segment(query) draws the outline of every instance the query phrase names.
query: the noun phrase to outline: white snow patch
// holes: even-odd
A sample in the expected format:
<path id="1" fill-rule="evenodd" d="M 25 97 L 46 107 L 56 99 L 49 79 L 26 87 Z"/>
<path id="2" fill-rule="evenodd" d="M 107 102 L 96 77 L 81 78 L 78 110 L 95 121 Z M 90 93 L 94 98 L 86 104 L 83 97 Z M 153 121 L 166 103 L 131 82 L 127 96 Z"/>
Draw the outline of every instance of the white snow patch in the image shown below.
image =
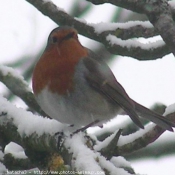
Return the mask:
<path id="1" fill-rule="evenodd" d="M 86 174 L 90 174 L 94 173 L 95 174 L 99 173 L 100 174 L 104 174 L 103 170 L 101 168 L 98 164 L 97 162 L 98 156 L 98 154 L 93 152 L 92 150 L 87 147 L 85 143 L 86 141 L 83 133 L 79 133 L 70 138 L 70 137 L 66 139 L 65 144 L 65 145 L 69 150 L 70 153 L 73 153 L 73 157 L 75 158 L 71 159 L 74 161 L 72 163 L 77 171 L 87 172 L 86 173 Z"/>
<path id="2" fill-rule="evenodd" d="M 89 25 L 93 27 L 94 27 L 96 33 L 99 33 L 97 34 L 101 33 L 105 31 L 112 31 L 118 29 L 118 28 L 123 29 L 127 29 L 135 26 L 140 25 L 146 28 L 152 28 L 153 26 L 150 22 L 146 21 L 145 22 L 141 21 L 128 21 L 130 22 L 122 23 L 103 23 L 103 22 L 95 24 L 87 24 Z"/>
<path id="3" fill-rule="evenodd" d="M 31 89 L 29 87 L 27 82 L 25 81 L 23 76 L 21 76 L 19 72 L 12 68 L 7 66 L 1 65 L 0 66 L 0 72 L 4 75 L 2 76 L 13 75 L 11 76 L 15 77 L 23 82 L 24 85 L 25 83 L 27 90 L 31 91 Z"/>
<path id="4" fill-rule="evenodd" d="M 39 135 L 39 136 L 45 133 L 47 133 L 51 135 L 54 135 L 56 132 L 63 131 L 63 128 L 64 130 L 66 126 L 52 119 L 46 118 L 40 117 L 42 116 L 34 115 L 33 113 L 23 110 L 25 109 L 19 108 L 18 108 L 13 105 L 4 98 L 2 97 L 0 97 L 0 104 L 1 108 L 0 109 L 0 113 L 5 112 L 7 112 L 7 115 L 4 116 L 4 121 L 6 117 L 13 120 L 13 122 L 18 129 L 19 134 L 22 135 L 24 134 L 28 136 L 35 132 L 35 133 Z M 2 117 L 1 115 L 0 120 L 3 120 L 3 116 Z"/>
<path id="5" fill-rule="evenodd" d="M 169 5 L 174 9 L 175 9 L 175 1 L 168 1 Z"/>
<path id="6" fill-rule="evenodd" d="M 21 159 L 26 159 L 27 157 L 25 154 L 24 149 L 19 145 L 13 142 L 10 142 L 5 148 L 5 154 L 9 154 L 8 153 L 12 154 L 14 158 Z"/>
<path id="7" fill-rule="evenodd" d="M 165 111 L 163 115 L 164 116 L 166 116 L 167 115 L 175 112 L 175 103 L 170 105 L 165 109 Z"/>
<path id="8" fill-rule="evenodd" d="M 121 47 L 125 47 L 129 49 L 132 47 L 137 47 L 147 50 L 151 50 L 155 48 L 161 47 L 161 46 L 165 45 L 164 41 L 163 40 L 155 41 L 157 42 L 152 42 L 148 41 L 148 43 L 144 43 L 137 41 L 139 40 L 133 39 L 123 40 L 119 38 L 116 37 L 116 36 L 109 34 L 106 38 L 110 43 L 112 45 L 117 44 L 115 45 L 120 45 Z"/>
<path id="9" fill-rule="evenodd" d="M 132 142 L 137 139 L 141 137 L 152 129 L 153 129 L 154 126 L 155 128 L 155 124 L 151 123 L 150 123 L 146 125 L 145 128 L 146 129 L 141 129 L 134 133 L 130 134 L 126 136 L 120 136 L 118 143 L 118 146 L 121 146 Z"/>
<path id="10" fill-rule="evenodd" d="M 87 24 L 87 21 L 85 19 L 81 18 L 74 17 L 75 20 L 85 24 Z"/>
<path id="11" fill-rule="evenodd" d="M 122 168 L 120 168 L 116 167 L 116 162 L 120 160 L 122 160 L 122 165 L 126 165 L 127 164 L 121 157 L 117 159 L 114 159 L 114 158 L 109 161 L 98 152 L 95 151 L 97 150 L 92 150 L 86 146 L 86 139 L 84 133 L 79 133 L 70 138 L 70 137 L 66 139 L 65 144 L 65 145 L 69 151 L 69 152 L 73 154 L 72 163 L 72 164 L 77 172 L 80 172 L 84 174 L 97 174 L 99 175 L 104 174 L 103 168 L 104 169 L 110 173 L 108 174 L 114 175 L 118 174 L 123 175 L 130 175 L 129 173 Z"/>
<path id="12" fill-rule="evenodd" d="M 106 158 L 101 156 L 99 159 L 99 163 L 102 167 L 108 171 L 109 171 L 109 174 L 112 175 L 117 175 L 115 174 L 124 175 L 132 175 L 126 171 L 122 168 L 117 168 L 114 164 L 107 160 L 106 159 Z"/>
<path id="13" fill-rule="evenodd" d="M 131 167 L 131 163 L 127 161 L 124 157 L 120 156 L 116 157 L 112 157 L 110 161 L 117 167 Z"/>

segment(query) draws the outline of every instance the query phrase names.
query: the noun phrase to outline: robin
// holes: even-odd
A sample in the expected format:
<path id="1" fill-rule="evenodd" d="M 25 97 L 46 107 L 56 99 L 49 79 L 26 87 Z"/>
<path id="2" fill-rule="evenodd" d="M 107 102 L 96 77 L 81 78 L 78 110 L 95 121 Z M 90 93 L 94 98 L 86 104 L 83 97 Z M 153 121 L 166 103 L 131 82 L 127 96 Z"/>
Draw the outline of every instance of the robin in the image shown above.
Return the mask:
<path id="1" fill-rule="evenodd" d="M 51 32 L 49 36 L 47 45 L 45 50 L 35 67 L 33 74 L 32 83 L 34 93 L 37 101 L 46 114 L 62 123 L 74 125 L 76 127 L 86 126 L 87 125 L 94 122 L 95 125 L 100 125 L 113 118 L 117 115 L 123 113 L 123 109 L 127 113 L 135 124 L 140 128 L 144 128 L 139 118 L 139 116 L 143 117 L 155 123 L 166 130 L 173 131 L 172 127 L 175 127 L 175 124 L 169 120 L 150 110 L 131 99 L 117 80 L 108 66 L 97 55 L 87 48 L 81 45 L 78 39 L 77 31 L 73 28 L 66 26 L 62 27 L 58 27 Z"/>

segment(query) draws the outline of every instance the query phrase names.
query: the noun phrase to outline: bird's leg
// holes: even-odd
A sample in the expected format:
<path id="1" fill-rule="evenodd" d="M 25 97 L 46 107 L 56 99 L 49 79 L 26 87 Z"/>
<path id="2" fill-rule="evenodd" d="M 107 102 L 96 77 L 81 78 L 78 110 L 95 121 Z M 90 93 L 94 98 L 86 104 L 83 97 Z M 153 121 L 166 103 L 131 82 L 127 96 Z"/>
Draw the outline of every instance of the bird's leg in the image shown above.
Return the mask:
<path id="1" fill-rule="evenodd" d="M 71 134 L 73 135 L 79 132 L 83 132 L 84 131 L 90 127 L 91 127 L 98 123 L 99 121 L 100 120 L 96 120 L 83 127 L 79 129 L 78 129 Z"/>

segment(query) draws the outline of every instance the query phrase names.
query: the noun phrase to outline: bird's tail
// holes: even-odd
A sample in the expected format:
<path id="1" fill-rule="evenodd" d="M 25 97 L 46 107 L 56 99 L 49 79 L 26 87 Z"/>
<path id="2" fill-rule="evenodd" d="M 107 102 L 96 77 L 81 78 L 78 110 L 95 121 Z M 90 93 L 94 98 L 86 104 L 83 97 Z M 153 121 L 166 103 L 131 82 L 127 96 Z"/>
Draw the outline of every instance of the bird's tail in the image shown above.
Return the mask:
<path id="1" fill-rule="evenodd" d="M 149 120 L 153 122 L 159 126 L 166 130 L 173 131 L 172 127 L 175 127 L 175 123 L 172 122 L 168 119 L 156 113 L 141 105 L 134 101 L 135 105 L 135 108 L 139 115 L 140 116 Z"/>

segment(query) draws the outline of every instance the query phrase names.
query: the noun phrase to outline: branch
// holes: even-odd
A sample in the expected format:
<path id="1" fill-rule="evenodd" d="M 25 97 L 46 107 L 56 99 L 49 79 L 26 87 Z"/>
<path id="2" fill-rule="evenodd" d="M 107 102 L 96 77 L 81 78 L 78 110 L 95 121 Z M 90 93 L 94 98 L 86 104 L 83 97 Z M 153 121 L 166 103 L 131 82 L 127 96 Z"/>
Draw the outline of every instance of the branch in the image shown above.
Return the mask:
<path id="1" fill-rule="evenodd" d="M 155 142 L 147 147 L 146 147 L 143 149 L 141 149 L 128 155 L 126 155 L 126 158 L 129 160 L 136 160 L 146 158 L 153 158 L 157 157 L 170 155 L 174 154 L 175 143 L 174 139 L 170 139 L 166 140 L 166 138 L 164 142 L 164 140 Z"/>
<path id="2" fill-rule="evenodd" d="M 81 34 L 87 37 L 95 40 L 104 44 L 105 46 L 111 53 L 119 55 L 133 57 L 139 60 L 153 60 L 164 56 L 170 53 L 170 51 L 166 45 L 162 45 L 161 47 L 155 48 L 151 48 L 151 50 L 144 49 L 144 48 L 140 46 L 143 45 L 141 42 L 139 46 L 131 45 L 133 44 L 131 44 L 129 48 L 123 46 L 119 43 L 112 44 L 106 39 L 109 34 L 116 35 L 114 36 L 124 38 L 128 38 L 132 35 L 129 33 L 129 29 L 115 28 L 113 31 L 109 30 L 104 31 L 106 32 L 97 33 L 95 29 L 95 25 L 89 24 L 89 25 L 83 21 L 76 19 L 72 17 L 62 10 L 60 9 L 51 2 L 46 2 L 43 0 L 26 0 L 34 6 L 45 15 L 49 17 L 55 22 L 60 25 L 67 25 L 72 26 L 78 30 L 80 34 Z M 152 29 L 147 29 L 149 32 L 151 36 L 152 34 Z M 132 33 L 134 38 L 136 34 L 137 33 L 131 30 Z M 135 26 L 135 28 L 138 32 L 138 26 Z M 146 30 L 144 26 L 142 30 Z M 140 34 L 141 37 L 145 34 Z M 157 32 L 154 33 L 157 35 Z M 125 33 L 127 32 L 128 34 Z"/>
<path id="3" fill-rule="evenodd" d="M 110 142 L 108 142 L 108 145 L 100 150 L 100 153 L 108 159 L 111 159 L 113 156 L 113 152 L 115 151 L 116 145 L 117 144 L 119 139 L 121 135 L 122 130 L 120 129 L 118 132 L 114 133 L 114 137 L 112 138 Z"/>
<path id="4" fill-rule="evenodd" d="M 54 133 L 60 129 L 61 129 L 59 124 L 55 121 L 51 120 L 47 118 L 43 118 L 39 116 L 35 116 L 31 113 L 17 108 L 5 100 L 6 99 L 1 98 L 0 101 L 0 111 L 2 114 L 0 117 L 0 128 L 2 135 L 1 133 L 2 138 L 6 140 L 8 143 L 12 141 L 20 145 L 24 148 L 26 154 L 32 163 L 36 168 L 37 166 L 40 170 L 44 170 L 52 166 L 52 159 L 61 159 L 61 158 L 58 154 L 58 147 L 57 149 L 58 142 Z M 63 168 L 65 162 L 61 161 L 54 165 L 59 169 L 59 168 Z M 55 124 L 55 128 L 54 130 L 54 126 Z M 54 156 L 57 155 L 57 157 Z M 2 112 L 5 111 L 7 112 Z"/>
<path id="5" fill-rule="evenodd" d="M 175 14 L 171 14 L 175 12 L 174 8 L 173 8 L 168 4 L 167 0 L 149 0 L 145 2 L 144 0 L 124 0 L 126 1 L 118 0 L 87 0 L 95 4 L 110 3 L 114 5 L 119 6 L 138 13 L 146 14 L 149 20 L 153 25 L 155 28 L 159 33 L 165 42 L 168 46 L 172 53 L 175 55 L 175 49 L 174 51 L 175 45 L 175 39 L 174 35 L 175 31 L 175 26 L 173 18 L 175 15 Z"/>
<path id="6" fill-rule="evenodd" d="M 153 37 L 159 35 L 157 31 L 152 27 L 147 27 L 140 24 L 143 22 L 139 22 L 141 23 L 137 25 L 136 23 L 133 27 L 125 28 L 119 27 L 118 28 L 116 24 L 116 29 L 110 31 L 110 28 L 107 32 L 106 30 L 106 34 L 112 34 L 119 38 L 123 39 L 121 40 L 126 40 L 126 39 L 142 37 L 147 38 Z M 129 22 L 125 23 L 121 23 L 123 24 L 123 26 L 129 23 Z M 134 21 L 133 23 L 135 23 Z"/>
<path id="7" fill-rule="evenodd" d="M 151 47 L 154 46 L 149 43 L 150 44 L 144 44 L 137 41 L 131 40 L 132 39 L 123 41 L 122 40 L 115 37 L 115 36 L 110 35 L 109 34 L 107 38 L 108 42 L 105 41 L 106 46 L 110 52 L 114 54 L 117 53 L 122 56 L 127 56 L 135 58 L 138 60 L 152 60 L 163 57 L 164 56 L 170 53 L 171 53 L 168 47 L 162 43 L 159 47 L 156 42 L 155 45 L 155 47 Z M 134 45 L 134 47 L 131 46 Z"/>
<path id="8" fill-rule="evenodd" d="M 156 141 L 165 131 L 166 130 L 164 130 L 158 126 L 153 127 L 151 124 L 150 127 L 145 128 L 144 130 L 140 130 L 132 134 L 125 136 L 120 136 L 118 145 L 116 141 L 115 149 L 114 147 L 111 151 L 111 142 L 112 144 L 115 140 L 115 137 L 113 137 L 114 134 L 112 133 L 111 135 L 101 142 L 98 142 L 98 143 L 95 147 L 96 150 L 103 153 L 103 150 L 105 150 L 105 153 L 106 157 L 110 157 L 111 155 L 115 156 L 120 155 L 127 155 L 139 150 Z M 165 117 L 167 118 L 173 122 L 175 122 L 175 113 L 171 113 L 173 114 L 169 114 Z M 112 139 L 109 138 L 112 136 Z M 117 128 L 116 129 L 117 131 Z"/>
<path id="9" fill-rule="evenodd" d="M 144 14 L 144 11 L 143 4 L 145 4 L 145 1 L 143 0 L 124 0 L 126 1 L 120 0 L 86 0 L 96 5 L 104 4 L 105 3 L 109 3 L 114 5 L 117 6 L 130 10 L 134 12 L 135 12 L 139 13 Z"/>
<path id="10" fill-rule="evenodd" d="M 120 0 L 85 0 L 88 1 L 96 5 L 100 5 L 105 3 L 109 3 L 114 5 L 117 6 L 130 10 L 137 13 L 144 14 L 145 14 L 145 6 L 143 6 L 147 3 L 148 4 L 147 7 L 149 7 L 149 4 L 148 3 L 152 1 L 147 1 L 147 2 L 144 0 L 124 0 L 126 1 Z M 171 6 L 170 5 L 171 11 L 173 13 L 173 17 L 175 14 L 175 9 Z M 171 0 L 167 0 L 170 2 L 171 4 Z"/>
<path id="11" fill-rule="evenodd" d="M 145 10 L 144 8 L 145 13 L 149 19 L 150 21 L 154 26 L 157 31 L 159 31 L 160 34 L 163 39 L 168 46 L 171 50 L 171 51 L 175 56 L 175 39 L 174 35 L 175 31 L 175 24 L 171 13 L 171 9 L 167 1 L 165 0 L 160 0 L 152 1 L 150 0 L 149 3 L 144 6 Z"/>
<path id="12" fill-rule="evenodd" d="M 8 153 L 9 154 L 5 154 L 5 155 L 2 162 L 8 170 L 16 170 L 20 171 L 18 170 L 23 170 L 35 168 L 35 167 L 31 162 L 30 160 L 26 158 L 27 159 L 23 159 L 15 158 L 12 154 Z"/>
<path id="13" fill-rule="evenodd" d="M 126 155 L 127 154 L 138 150 L 145 147 L 150 144 L 152 143 L 160 137 L 165 131 L 166 130 L 164 130 L 160 127 L 159 126 L 155 126 L 154 128 L 142 135 L 133 141 L 133 142 L 126 144 L 123 145 L 118 147 L 118 153 L 122 155 Z M 169 119 L 174 122 L 175 122 L 175 113 L 173 113 L 168 115 L 165 117 Z"/>
<path id="14" fill-rule="evenodd" d="M 40 136 L 34 131 L 29 136 L 25 134 L 21 135 L 19 132 L 19 128 L 13 123 L 13 120 L 8 118 L 9 116 L 10 118 L 9 114 L 4 115 L 6 116 L 1 116 L 0 119 L 0 126 L 1 130 L 3 133 L 3 137 L 9 140 L 7 141 L 10 142 L 12 141 L 20 145 L 24 148 L 32 148 L 36 150 L 37 151 L 50 151 L 57 150 L 56 144 L 57 145 L 56 141 L 55 136 L 49 136 L 46 134 L 44 134 Z M 18 117 L 17 115 L 16 117 Z"/>
<path id="15" fill-rule="evenodd" d="M 95 24 L 88 24 L 86 23 L 88 26 L 93 27 L 94 31 L 99 35 L 103 33 L 104 35 L 104 37 L 109 35 L 110 34 L 111 34 L 119 38 L 126 40 L 126 39 L 143 37 L 146 38 L 148 38 L 159 35 L 157 31 L 154 28 L 150 22 L 146 21 L 127 21 L 129 22 L 121 23 L 106 23 L 108 22 L 103 23 L 103 22 Z"/>
<path id="16" fill-rule="evenodd" d="M 46 116 L 46 114 L 45 114 L 37 103 L 33 94 L 28 86 L 28 84 L 24 81 L 23 77 L 18 74 L 15 70 L 9 67 L 3 66 L 1 64 L 0 69 L 0 81 L 6 85 L 11 91 L 14 94 L 19 97 L 33 110 L 44 116 Z"/>

